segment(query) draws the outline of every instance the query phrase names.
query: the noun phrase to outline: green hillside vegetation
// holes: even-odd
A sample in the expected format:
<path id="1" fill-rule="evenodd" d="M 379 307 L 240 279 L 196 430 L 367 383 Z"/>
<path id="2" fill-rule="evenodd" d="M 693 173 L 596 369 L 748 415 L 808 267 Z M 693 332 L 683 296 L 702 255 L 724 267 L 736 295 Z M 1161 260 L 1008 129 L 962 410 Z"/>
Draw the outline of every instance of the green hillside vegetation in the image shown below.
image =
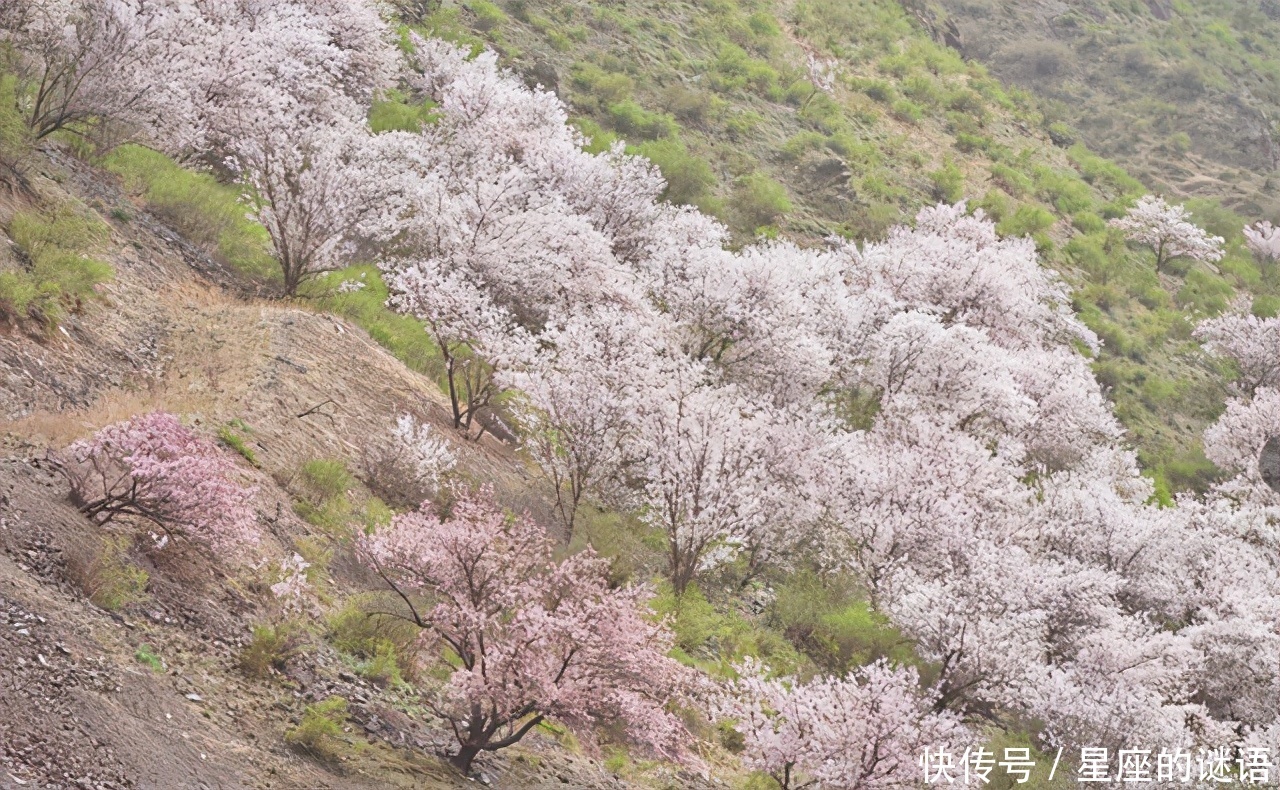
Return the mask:
<path id="1" fill-rule="evenodd" d="M 1274 171 L 1279 163 L 1275 123 L 1280 106 L 1280 6 L 1273 2 L 1237 2 L 1223 0 L 1102 0 L 1068 5 L 1031 0 L 1008 4 L 991 0 L 931 0 L 922 11 L 927 18 L 951 21 L 961 34 L 966 55 L 987 64 L 1002 78 L 1040 94 L 1063 135 L 1078 135 L 1097 150 L 1120 161 L 1153 189 L 1171 196 L 1218 199 L 1251 218 L 1277 219 L 1280 209 L 1275 193 Z"/>

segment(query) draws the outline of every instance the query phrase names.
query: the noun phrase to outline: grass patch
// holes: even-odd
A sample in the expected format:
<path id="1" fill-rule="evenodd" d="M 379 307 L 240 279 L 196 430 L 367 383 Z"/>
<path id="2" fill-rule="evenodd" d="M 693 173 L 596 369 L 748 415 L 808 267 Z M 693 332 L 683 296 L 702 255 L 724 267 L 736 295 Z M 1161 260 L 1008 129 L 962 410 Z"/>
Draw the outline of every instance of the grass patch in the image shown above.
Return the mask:
<path id="1" fill-rule="evenodd" d="M 901 664 L 920 664 L 910 642 L 860 596 L 851 577 L 823 578 L 810 571 L 803 571 L 788 577 L 775 588 L 776 596 L 768 613 L 768 622 L 783 633 L 792 644 L 826 671 L 840 674 L 855 666 L 864 666 L 882 658 Z"/>
<path id="2" fill-rule="evenodd" d="M 31 152 L 33 144 L 32 134 L 20 109 L 24 98 L 17 76 L 8 72 L 0 72 L 0 180 L 8 180 L 23 173 L 25 161 Z"/>
<path id="3" fill-rule="evenodd" d="M 160 674 L 164 673 L 166 669 L 164 662 L 149 644 L 144 643 L 139 645 L 134 654 L 135 660 L 146 666 L 153 672 Z"/>
<path id="4" fill-rule="evenodd" d="M 320 759 L 327 761 L 338 761 L 346 751 L 346 746 L 342 738 L 344 726 L 348 718 L 348 702 L 340 697 L 330 697 L 322 701 L 306 707 L 298 725 L 285 732 L 285 740 L 292 745 Z"/>
<path id="5" fill-rule="evenodd" d="M 63 204 L 49 211 L 19 211 L 12 217 L 7 232 L 22 253 L 18 270 L 0 272 L 0 314 L 14 321 L 33 320 L 49 331 L 68 313 L 80 309 L 85 301 L 96 298 L 96 286 L 112 277 L 113 271 L 109 264 L 91 257 L 92 253 L 107 241 L 109 230 L 105 224 L 68 204 Z"/>
<path id="6" fill-rule="evenodd" d="M 247 441 L 239 432 L 252 433 L 242 421 L 235 421 L 235 423 L 222 426 L 218 429 L 218 436 L 220 441 L 229 448 L 239 454 L 255 467 L 260 466 L 252 449 L 248 446 Z"/>
<path id="7" fill-rule="evenodd" d="M 716 677 L 728 677 L 734 675 L 733 665 L 749 655 L 758 658 L 779 672 L 790 673 L 801 664 L 800 653 L 780 634 L 755 624 L 733 609 L 715 607 L 695 584 L 688 587 L 682 596 L 677 596 L 665 581 L 650 605 L 659 616 L 668 617 L 676 640 L 675 657 L 685 663 L 699 668 Z"/>
<path id="8" fill-rule="evenodd" d="M 357 659 L 356 671 L 373 681 L 386 686 L 417 679 L 417 665 L 420 652 L 419 629 L 412 623 L 385 613 L 395 611 L 398 602 L 376 592 L 353 597 L 328 619 L 327 638 L 335 648 Z"/>
<path id="9" fill-rule="evenodd" d="M 284 672 L 288 661 L 302 652 L 307 642 L 306 630 L 301 624 L 294 621 L 286 621 L 279 624 L 261 624 L 253 626 L 251 641 L 241 650 L 238 660 L 239 667 L 245 675 L 254 678 L 265 678 L 270 676 L 273 671 Z"/>
<path id="10" fill-rule="evenodd" d="M 443 382 L 445 373 L 442 355 L 419 320 L 390 311 L 385 305 L 389 292 L 376 266 L 352 267 L 325 275 L 303 285 L 302 293 L 313 298 L 316 305 L 325 310 L 346 317 L 361 327 L 377 342 L 408 367 L 431 378 L 438 383 Z M 346 290 L 338 290 L 343 282 L 355 283 Z"/>
<path id="11" fill-rule="evenodd" d="M 193 243 L 201 246 L 221 260 L 253 278 L 268 281 L 281 280 L 279 268 L 272 254 L 270 240 L 264 227 L 246 218 L 239 188 L 220 183 L 211 175 L 183 169 L 163 154 L 141 146 L 129 144 L 118 147 L 98 163 L 120 177 L 126 192 L 142 199 L 151 211 Z"/>
<path id="12" fill-rule="evenodd" d="M 793 208 L 785 187 L 776 181 L 763 174 L 755 173 L 741 178 L 730 201 L 730 207 L 734 215 L 739 221 L 741 230 L 753 231 L 762 227 L 774 225 Z"/>
<path id="13" fill-rule="evenodd" d="M 69 553 L 67 568 L 68 575 L 84 592 L 93 604 L 108 611 L 120 611 L 133 604 L 145 600 L 149 576 L 147 572 L 133 564 L 129 555 L 131 545 L 129 539 L 123 536 L 107 534 L 97 545 Z"/>

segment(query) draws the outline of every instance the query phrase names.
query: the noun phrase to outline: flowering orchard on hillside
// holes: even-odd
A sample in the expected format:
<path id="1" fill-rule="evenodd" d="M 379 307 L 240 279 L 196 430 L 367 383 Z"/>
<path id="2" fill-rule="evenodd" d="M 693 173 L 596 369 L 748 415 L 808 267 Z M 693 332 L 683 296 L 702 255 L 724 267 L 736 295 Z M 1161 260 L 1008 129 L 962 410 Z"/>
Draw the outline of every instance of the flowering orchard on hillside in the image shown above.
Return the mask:
<path id="1" fill-rule="evenodd" d="M 828 562 L 860 573 L 875 603 L 943 672 L 935 692 L 939 708 L 974 718 L 1015 710 L 1045 721 L 1053 742 L 1119 747 L 1133 739 L 1167 743 L 1271 742 L 1279 732 L 1274 709 L 1277 601 L 1276 547 L 1239 538 L 1235 527 L 1258 517 L 1252 503 L 1220 494 L 1165 511 L 1144 504 L 1152 494 L 1077 344 L 1096 346 L 1096 340 L 1069 311 L 1066 285 L 1040 265 L 1030 240 L 998 238 L 990 221 L 959 206 L 929 209 L 881 243 L 810 250 L 779 242 L 729 253 L 723 228 L 705 216 L 659 203 L 651 171 L 620 152 L 584 153 L 552 97 L 526 89 L 485 56 L 473 60 L 439 41 L 419 43 L 420 82 L 438 104 L 438 125 L 384 141 L 392 156 L 412 156 L 383 216 L 388 230 L 405 227 L 403 256 L 386 262 L 392 278 L 448 277 L 449 289 L 417 289 L 406 307 L 427 320 L 445 320 L 493 365 L 497 386 L 519 387 L 539 432 L 534 456 L 567 496 L 634 505 L 668 537 L 668 572 L 677 588 L 730 561 L 747 573 L 765 563 L 786 566 L 801 541 L 824 547 Z M 453 211 L 473 212 L 486 184 L 499 183 L 490 242 L 455 246 Z M 618 408 L 588 423 L 554 377 L 570 374 Z M 873 398 L 878 405 L 868 422 L 849 426 L 820 394 L 834 390 Z M 627 326 L 627 353 L 599 353 L 562 329 L 586 321 L 597 338 Z M 1216 242 L 1179 226 L 1159 254 L 1216 256 Z M 562 221 L 574 251 L 533 231 Z M 576 275 L 563 278 L 537 261 L 552 260 Z M 610 198 L 602 206 L 582 198 L 593 192 Z M 545 248 L 530 265 L 507 265 Z"/>
<path id="2" fill-rule="evenodd" d="M 630 511 L 663 542 L 667 580 L 678 594 L 709 580 L 737 589 L 805 567 L 849 573 L 933 672 L 926 689 L 907 670 L 882 665 L 802 682 L 753 675 L 727 687 L 725 713 L 751 745 L 744 758 L 786 786 L 801 780 L 822 788 L 894 786 L 911 751 L 933 736 L 963 742 L 961 723 L 1038 721 L 1045 748 L 1127 750 L 1135 743 L 1250 751 L 1280 748 L 1280 498 L 1258 471 L 1258 455 L 1280 428 L 1276 320 L 1229 315 L 1204 323 L 1197 335 L 1241 372 L 1233 401 L 1205 435 L 1205 454 L 1231 476 L 1205 493 L 1160 508 L 1089 365 L 1100 342 L 1071 311 L 1068 284 L 1041 264 L 1031 239 L 1000 238 L 992 221 L 963 205 L 928 207 L 880 241 L 806 247 L 780 240 L 730 250 L 725 226 L 693 209 L 663 203 L 660 172 L 621 145 L 590 154 L 559 99 L 501 69 L 497 55 L 407 34 L 400 59 L 373 4 L 332 0 L 264 0 L 250 19 L 235 0 L 78 3 L 25 0 L 0 10 L 29 81 L 69 66 L 85 80 L 57 84 L 69 118 L 109 118 L 176 156 L 227 166 L 271 236 L 288 290 L 360 249 L 377 256 L 395 309 L 420 319 L 442 353 L 454 427 L 474 439 L 504 402 L 519 417 L 526 455 L 548 486 L 564 532 L 572 535 L 585 503 Z M 643 591 L 609 588 L 603 562 L 589 553 L 558 560 L 538 527 L 467 496 L 446 516 L 419 510 L 362 539 L 364 555 L 411 609 L 414 621 L 461 660 L 431 705 L 455 730 L 463 769 L 479 752 L 510 745 L 547 716 L 589 737 L 589 724 L 624 722 L 634 738 L 669 756 L 688 735 L 666 708 L 689 675 L 666 658 L 670 636 L 643 617 Z M 192 471 L 167 454 L 168 438 L 132 479 L 183 515 L 164 519 L 220 543 L 247 524 L 218 462 L 191 444 Z M 1223 257 L 1223 241 L 1196 226 L 1184 209 L 1147 196 L 1112 226 L 1154 251 L 1159 271 L 1175 256 L 1211 263 Z M 415 130 L 373 133 L 365 119 L 378 89 L 393 86 L 432 106 L 432 119 Z M 82 452 L 132 476 L 134 452 L 104 438 Z M 195 507 L 181 498 L 184 491 L 222 492 L 227 508 Z M 1254 253 L 1268 258 L 1276 234 L 1261 224 L 1247 234 Z M 414 431 L 410 441 L 431 464 L 443 458 L 441 447 Z M 174 420 L 163 435 L 186 443 Z M 114 492 L 120 471 L 97 487 Z"/>

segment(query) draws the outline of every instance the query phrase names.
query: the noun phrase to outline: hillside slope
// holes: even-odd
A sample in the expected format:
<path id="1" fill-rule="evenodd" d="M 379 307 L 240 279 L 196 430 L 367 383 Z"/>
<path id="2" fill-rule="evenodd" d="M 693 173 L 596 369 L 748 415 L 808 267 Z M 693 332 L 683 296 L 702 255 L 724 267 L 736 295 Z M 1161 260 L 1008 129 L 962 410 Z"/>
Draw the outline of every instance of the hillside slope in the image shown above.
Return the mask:
<path id="1" fill-rule="evenodd" d="M 0 200 L 0 225 L 30 205 L 73 203 L 113 222 L 103 256 L 117 272 L 100 302 L 89 303 L 51 335 L 30 335 L 13 326 L 0 335 L 0 437 L 0 711 L 0 787 L 197 788 L 460 787 L 468 784 L 433 754 L 447 746 L 446 732 L 406 696 L 365 679 L 351 656 L 338 653 L 318 632 L 307 639 L 310 647 L 267 680 L 253 680 L 237 667 L 256 626 L 273 621 L 269 577 L 281 559 L 299 550 L 328 570 L 323 594 L 335 613 L 371 586 L 341 532 L 295 513 L 306 496 L 299 469 L 309 459 L 337 459 L 354 471 L 370 438 L 386 432 L 394 415 L 411 411 L 445 427 L 447 403 L 432 382 L 408 370 L 349 322 L 284 304 L 252 300 L 237 290 L 238 280 L 126 197 L 106 175 L 54 149 L 31 177 L 40 197 Z M 127 548 L 147 577 L 147 592 L 106 608 L 93 604 L 111 565 L 110 542 L 67 501 L 67 486 L 42 448 L 58 448 L 104 424 L 153 408 L 182 413 L 204 434 L 235 423 L 258 465 L 241 464 L 259 490 L 255 506 L 272 524 L 261 545 L 237 560 L 215 561 L 198 550 Z M 596 761 L 557 744 L 555 737 L 534 735 L 512 753 L 481 760 L 480 770 L 495 787 L 629 787 Z M 540 507 L 509 447 L 493 439 L 456 446 L 462 478 L 490 483 L 510 508 Z M 306 706 L 334 695 L 349 699 L 349 716 L 336 761 L 324 762 L 288 745 L 283 734 L 298 723 Z M 338 495 L 355 517 L 377 517 L 360 481 Z M 696 778 L 667 778 L 682 787 L 697 786 Z M 661 784 L 664 768 L 649 778 Z"/>
<path id="2" fill-rule="evenodd" d="M 0 785 L 132 787 L 267 787 L 464 787 L 440 759 L 447 731 L 396 678 L 412 671 L 415 642 L 380 613 L 375 581 L 353 554 L 353 537 L 385 524 L 395 503 L 369 475 L 367 450 L 408 412 L 450 438 L 463 483 L 492 485 L 502 506 L 555 521 L 513 442 L 459 439 L 447 401 L 431 378 L 441 359 L 415 319 L 386 312 L 377 268 L 366 264 L 315 279 L 290 300 L 259 298 L 275 285 L 226 253 L 220 233 L 247 225 L 237 189 L 133 145 L 104 157 L 63 137 L 33 156 L 32 192 L 0 195 L 0 223 L 14 240 L 0 249 L 0 276 L 22 271 L 35 255 L 19 239 L 23 213 L 83 215 L 108 230 L 96 255 L 116 273 L 55 320 L 18 314 L 0 329 L 0 612 L 0 710 Z M 822 0 L 593 3 L 558 0 L 403 4 L 423 31 L 496 47 L 508 67 L 564 96 L 594 149 L 618 139 L 657 162 L 668 180 L 667 199 L 700 207 L 730 225 L 735 245 L 773 236 L 816 246 L 831 234 L 874 240 L 922 204 L 963 200 L 997 219 L 1001 237 L 1031 236 L 1044 264 L 1064 272 L 1076 289 L 1072 307 L 1105 344 L 1091 361 L 1165 505 L 1177 489 L 1206 489 L 1219 474 L 1200 451 L 1199 433 L 1224 407 L 1232 371 L 1205 356 L 1190 334 L 1197 321 L 1239 306 L 1267 315 L 1280 309 L 1280 272 L 1259 266 L 1242 250 L 1239 217 L 1209 205 L 1197 217 L 1228 239 L 1228 256 L 1217 266 L 1178 261 L 1157 273 L 1147 252 L 1127 245 L 1105 221 L 1120 215 L 1144 187 L 1119 167 L 1065 138 L 1034 96 L 1009 88 L 957 54 L 963 33 L 918 3 Z M 269 534 L 250 557 L 217 559 L 176 544 L 158 551 L 144 535 L 131 543 L 93 526 L 71 505 L 53 451 L 107 423 L 156 409 L 172 410 L 207 438 L 217 438 L 258 490 L 255 506 Z M 721 678 L 745 655 L 794 671 L 842 673 L 883 656 L 933 672 L 855 578 L 814 565 L 781 566 L 757 589 L 726 575 L 678 596 L 662 586 L 653 608 L 671 619 L 679 658 Z M 480 759 L 478 780 L 501 787 L 709 787 L 750 780 L 720 748 L 735 749 L 733 730 L 706 731 L 691 723 L 721 782 L 705 781 L 662 763 L 639 761 L 610 741 L 603 755 L 588 755 L 558 726 L 542 725 L 520 746 Z M 611 580 L 652 580 L 664 562 L 664 538 L 635 515 L 590 509 L 577 536 L 615 561 Z M 292 639 L 270 588 L 281 562 L 295 553 L 311 564 L 318 599 L 300 652 L 250 672 L 254 649 Z M 373 129 L 416 128 L 432 108 L 395 91 L 370 114 Z M 988 710 L 991 744 L 1035 745 L 1038 725 Z M 348 711 L 316 747 L 295 744 L 327 699 L 343 698 Z M 198 233 L 212 206 L 230 217 L 216 233 Z M 973 577 L 1003 585 L 1016 574 L 994 565 Z M 388 325 L 398 319 L 419 344 L 415 352 Z M 1025 268 L 1041 275 L 1028 243 Z M 811 440 L 810 421 L 800 419 L 797 434 Z M 1012 320 L 993 332 L 1017 336 Z M 1066 345 L 1062 354 L 1087 371 Z"/>
<path id="3" fill-rule="evenodd" d="M 994 2 L 990 0 L 943 0 L 932 5 L 961 32 L 964 54 L 987 64 L 1004 80 L 1027 88 L 1052 101 L 1053 113 L 1073 127 L 1092 148 L 1119 161 L 1153 189 L 1181 199 L 1196 197 L 1217 199 L 1247 216 L 1274 219 L 1280 210 L 1275 194 L 1274 172 L 1280 164 L 1275 125 L 1280 108 L 1280 69 L 1277 64 L 1280 6 L 1272 2 L 1149 0 L 1142 2 Z"/>

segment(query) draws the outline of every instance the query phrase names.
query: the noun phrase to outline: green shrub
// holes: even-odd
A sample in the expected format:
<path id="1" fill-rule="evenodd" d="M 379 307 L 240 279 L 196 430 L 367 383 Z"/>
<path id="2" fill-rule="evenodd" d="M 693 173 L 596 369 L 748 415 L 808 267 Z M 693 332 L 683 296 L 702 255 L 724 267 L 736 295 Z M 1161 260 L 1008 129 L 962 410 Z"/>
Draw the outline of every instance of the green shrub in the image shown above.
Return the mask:
<path id="1" fill-rule="evenodd" d="M 632 96 L 635 86 L 634 81 L 625 74 L 607 72 L 595 64 L 587 63 L 575 63 L 572 69 L 572 84 L 580 90 L 590 93 L 603 107 L 625 101 Z"/>
<path id="2" fill-rule="evenodd" d="M 908 76 L 903 82 L 902 87 L 903 93 L 909 98 L 919 104 L 928 107 L 937 108 L 942 105 L 944 98 L 943 90 L 938 84 L 936 80 L 929 76 L 920 74 Z"/>
<path id="3" fill-rule="evenodd" d="M 989 138 L 984 136 L 972 134 L 965 132 L 958 132 L 955 137 L 955 145 L 958 150 L 967 153 L 973 153 L 979 151 L 985 151 L 991 146 L 993 141 Z"/>
<path id="4" fill-rule="evenodd" d="M 1031 180 L 1023 173 L 1009 166 L 997 163 L 992 165 L 991 170 L 992 179 L 1011 196 L 1017 197 L 1027 194 L 1032 188 Z"/>
<path id="5" fill-rule="evenodd" d="M 1104 284 L 1110 281 L 1117 273 L 1119 269 L 1118 263 L 1107 251 L 1105 244 L 1105 237 L 1093 236 L 1077 236 L 1069 241 L 1063 251 L 1072 265 L 1086 272 L 1092 281 Z"/>
<path id="6" fill-rule="evenodd" d="M 810 81 L 801 79 L 803 80 L 796 80 L 787 87 L 785 93 L 785 98 L 788 104 L 795 106 L 802 106 L 808 101 L 814 97 L 817 89 Z"/>
<path id="7" fill-rule="evenodd" d="M 802 158 L 806 153 L 826 147 L 828 140 L 827 136 L 813 131 L 801 131 L 790 138 L 782 147 L 780 152 L 784 158 L 793 160 Z"/>
<path id="8" fill-rule="evenodd" d="M 1008 197 L 1000 190 L 989 190 L 979 202 L 973 204 L 975 208 L 982 209 L 985 215 L 993 221 L 998 223 L 1008 214 L 1011 208 L 1011 203 Z"/>
<path id="9" fill-rule="evenodd" d="M 851 578 L 838 576 L 825 579 L 808 570 L 789 576 L 775 587 L 776 596 L 769 610 L 769 623 L 784 633 L 789 641 L 827 672 L 842 673 L 854 666 L 863 666 L 885 657 L 897 663 L 919 663 L 908 640 L 858 596 Z"/>
<path id="10" fill-rule="evenodd" d="M 1192 268 L 1186 275 L 1183 287 L 1179 291 L 1176 298 L 1179 305 L 1186 309 L 1190 309 L 1212 317 L 1226 310 L 1233 295 L 1233 290 L 1229 284 L 1221 278 L 1199 268 Z"/>
<path id="11" fill-rule="evenodd" d="M 373 656 L 366 660 L 359 663 L 356 668 L 358 674 L 381 687 L 398 686 L 404 683 L 395 646 L 389 642 L 384 641 L 378 645 Z"/>
<path id="12" fill-rule="evenodd" d="M 608 113 L 611 121 L 615 128 L 623 134 L 644 139 L 654 140 L 674 135 L 678 128 L 673 118 L 662 113 L 647 111 L 633 100 L 627 99 L 608 106 Z"/>
<path id="13" fill-rule="evenodd" d="M 306 462 L 300 467 L 298 479 L 303 497 L 295 504 L 295 512 L 306 521 L 322 529 L 332 537 L 345 537 L 352 522 L 363 515 L 356 510 L 355 503 L 347 493 L 356 486 L 355 478 L 349 473 L 342 461 L 334 459 L 316 459 Z"/>
<path id="14" fill-rule="evenodd" d="M 799 116 L 811 126 L 829 135 L 836 133 L 846 128 L 847 124 L 843 108 L 824 92 L 815 92 L 800 110 Z"/>
<path id="15" fill-rule="evenodd" d="M 892 203 L 872 202 L 865 206 L 855 208 L 850 219 L 844 224 L 844 231 L 849 238 L 873 240 L 883 238 L 889 229 L 902 223 L 902 213 L 900 207 Z"/>
<path id="16" fill-rule="evenodd" d="M 285 733 L 285 741 L 308 752 L 321 759 L 331 761 L 339 759 L 346 750 L 342 739 L 343 729 L 348 717 L 348 703 L 344 698 L 334 696 L 305 708 L 300 723 Z"/>
<path id="17" fill-rule="evenodd" d="M 879 149 L 873 142 L 862 140 L 849 132 L 839 132 L 827 138 L 826 146 L 831 150 L 852 163 L 868 167 L 879 165 L 883 157 Z"/>
<path id="18" fill-rule="evenodd" d="M 588 546 L 611 561 L 609 576 L 612 583 L 619 585 L 651 577 L 665 568 L 667 543 L 665 533 L 647 525 L 634 515 L 587 506 L 579 509 L 579 522 L 575 525 L 574 550 Z"/>
<path id="19" fill-rule="evenodd" d="M 1183 156 L 1191 150 L 1192 144 L 1190 136 L 1185 132 L 1180 131 L 1169 136 L 1166 141 L 1165 148 L 1177 156 Z"/>
<path id="20" fill-rule="evenodd" d="M 251 641 L 241 649 L 238 660 L 239 667 L 245 675 L 255 678 L 267 678 L 273 671 L 284 672 L 288 661 L 302 652 L 307 642 L 307 633 L 302 625 L 294 621 L 287 621 L 276 625 L 262 624 L 253 626 Z"/>
<path id="21" fill-rule="evenodd" d="M 343 461 L 336 459 L 314 459 L 303 463 L 300 469 L 300 477 L 306 491 L 313 501 L 320 502 L 344 495 L 355 485 L 355 480 L 346 467 Z"/>
<path id="22" fill-rule="evenodd" d="M 709 164 L 704 160 L 690 153 L 683 142 L 675 138 L 648 142 L 638 146 L 637 151 L 657 165 L 667 183 L 662 197 L 672 203 L 699 206 L 705 203 L 717 181 Z"/>
<path id="23" fill-rule="evenodd" d="M 1086 181 L 1091 184 L 1108 187 L 1122 195 L 1141 195 L 1146 191 L 1141 182 L 1131 176 L 1118 165 L 1095 154 L 1082 144 L 1076 144 L 1069 149 L 1068 156 Z"/>
<path id="24" fill-rule="evenodd" d="M 781 27 L 775 18 L 767 12 L 759 11 L 754 13 L 748 18 L 747 23 L 752 32 L 760 39 L 766 40 L 778 37 L 781 33 Z"/>
<path id="25" fill-rule="evenodd" d="M 735 113 L 725 121 L 725 134 L 732 140 L 740 140 L 753 133 L 763 120 L 761 115 L 751 110 L 742 110 Z"/>
<path id="26" fill-rule="evenodd" d="M 1035 173 L 1035 181 L 1038 193 L 1061 213 L 1069 215 L 1090 209 L 1094 206 L 1093 195 L 1088 186 L 1073 173 L 1063 173 L 1047 167 L 1038 167 Z"/>
<path id="27" fill-rule="evenodd" d="M 669 618 L 676 641 L 675 657 L 720 677 L 732 675 L 732 665 L 748 655 L 759 658 L 775 670 L 785 673 L 793 670 L 800 664 L 800 656 L 781 634 L 761 628 L 748 621 L 731 609 L 722 612 L 710 602 L 696 585 L 689 586 L 681 596 L 676 596 L 665 583 L 651 603 L 654 613 Z"/>
<path id="28" fill-rule="evenodd" d="M 23 98 L 20 93 L 17 77 L 10 73 L 0 72 L 0 180 L 9 180 L 14 176 L 21 176 L 25 169 L 24 164 L 33 147 L 32 133 L 20 109 Z"/>
<path id="29" fill-rule="evenodd" d="M 900 99 L 892 103 L 892 113 L 897 119 L 906 123 L 916 124 L 923 119 L 925 113 L 923 108 L 918 104 L 908 99 Z"/>
<path id="30" fill-rule="evenodd" d="M 890 202 L 901 200 L 907 196 L 907 192 L 904 188 L 890 180 L 892 173 L 884 170 L 877 170 L 867 174 L 856 184 L 855 189 L 861 194 L 881 201 Z"/>
<path id="31" fill-rule="evenodd" d="M 361 665 L 371 672 L 383 675 L 389 672 L 388 659 L 395 663 L 395 678 L 412 680 L 417 676 L 416 668 L 420 652 L 419 629 L 412 622 L 384 613 L 392 611 L 399 602 L 378 594 L 354 596 L 327 620 L 327 638 L 335 648 L 363 661 Z"/>
<path id="32" fill-rule="evenodd" d="M 507 16 L 499 7 L 486 0 L 468 0 L 466 5 L 475 17 L 477 29 L 487 32 L 493 31 L 507 22 Z"/>
<path id="33" fill-rule="evenodd" d="M 1195 491 L 1202 494 L 1210 489 L 1221 477 L 1221 472 L 1204 454 L 1202 446 L 1197 441 L 1192 447 L 1182 452 L 1162 465 L 1159 470 L 1174 491 Z"/>
<path id="34" fill-rule="evenodd" d="M 748 89 L 766 98 L 777 100 L 783 97 L 778 84 L 778 74 L 767 62 L 753 58 L 740 46 L 727 42 L 721 46 L 712 65 L 710 84 L 716 91 L 727 92 Z"/>
<path id="35" fill-rule="evenodd" d="M 1107 226 L 1105 221 L 1095 213 L 1090 211 L 1081 211 L 1073 214 L 1071 219 L 1074 227 L 1080 232 L 1084 234 L 1096 234 L 1105 233 Z"/>
<path id="36" fill-rule="evenodd" d="M 137 647 L 134 655 L 135 659 L 146 666 L 153 672 L 163 674 L 166 668 L 162 659 L 149 644 L 143 643 Z"/>
<path id="37" fill-rule="evenodd" d="M 1246 223 L 1246 219 L 1231 209 L 1222 205 L 1217 199 L 1192 198 L 1184 204 L 1191 214 L 1195 223 L 1213 235 L 1219 236 L 1231 241 L 1242 238 L 1242 230 Z"/>
<path id="38" fill-rule="evenodd" d="M 1260 318 L 1269 318 L 1280 315 L 1280 296 L 1260 295 L 1253 298 L 1251 310 L 1252 314 Z"/>
<path id="39" fill-rule="evenodd" d="M 434 104 L 427 99 L 420 104 L 412 104 L 402 92 L 394 89 L 385 91 L 382 97 L 372 103 L 369 114 L 369 125 L 374 134 L 390 131 L 420 132 L 424 126 L 434 123 L 436 119 L 434 112 Z"/>
<path id="40" fill-rule="evenodd" d="M 334 550 L 331 542 L 324 539 L 304 536 L 296 538 L 294 542 L 294 550 L 308 563 L 308 567 L 305 571 L 305 576 L 308 583 L 314 586 L 319 586 L 326 581 L 331 563 L 334 555 Z"/>
<path id="41" fill-rule="evenodd" d="M 980 94 L 968 89 L 960 89 L 950 94 L 946 101 L 946 105 L 949 110 L 967 115 L 975 119 L 980 125 L 985 124 L 988 114 L 986 104 Z"/>
<path id="42" fill-rule="evenodd" d="M 1077 143 L 1078 134 L 1071 126 L 1061 121 L 1055 121 L 1048 124 L 1046 130 L 1050 138 L 1054 145 L 1064 148 L 1069 148 Z"/>
<path id="43" fill-rule="evenodd" d="M 1033 236 L 1052 227 L 1056 220 L 1053 214 L 1038 205 L 1030 204 L 1024 204 L 1019 206 L 1013 214 L 1009 215 L 997 225 L 997 231 L 1001 236 L 1008 237 Z"/>
<path id="44" fill-rule="evenodd" d="M 722 105 L 723 101 L 704 91 L 691 89 L 681 84 L 674 84 L 664 88 L 660 93 L 661 107 L 678 119 L 686 123 L 700 125 L 706 123 L 712 114 L 716 111 L 718 102 Z"/>
<path id="45" fill-rule="evenodd" d="M 90 257 L 90 253 L 107 240 L 108 229 L 106 225 L 75 210 L 69 205 L 62 205 L 48 212 L 20 211 L 13 215 L 7 233 L 22 251 L 24 267 L 17 271 L 0 273 L 0 314 L 15 320 L 33 319 L 51 329 L 66 311 L 78 309 L 85 301 L 96 297 L 96 286 L 112 277 L 113 272 L 108 264 Z"/>
<path id="46" fill-rule="evenodd" d="M 757 173 L 740 178 L 731 200 L 731 206 L 736 215 L 741 218 L 743 227 L 748 230 L 775 224 L 780 218 L 792 210 L 792 205 L 783 186 L 767 176 Z"/>
<path id="47" fill-rule="evenodd" d="M 72 553 L 68 560 L 68 574 L 81 588 L 94 604 L 107 611 L 118 611 L 134 603 L 145 600 L 149 576 L 147 572 L 133 564 L 129 557 L 130 543 L 124 536 L 106 535 L 99 544 L 80 553 Z"/>
<path id="48" fill-rule="evenodd" d="M 927 174 L 932 186 L 931 196 L 935 200 L 951 204 L 957 203 L 963 198 L 964 190 L 964 174 L 952 160 L 947 159 L 940 168 Z"/>
<path id="49" fill-rule="evenodd" d="M 587 140 L 583 147 L 584 151 L 595 154 L 609 150 L 618 138 L 614 132 L 606 130 L 595 121 L 589 118 L 571 118 L 570 123 L 578 129 Z"/>
<path id="50" fill-rule="evenodd" d="M 858 84 L 863 93 L 875 101 L 891 105 L 898 97 L 897 93 L 892 84 L 884 80 L 876 79 L 867 79 Z"/>

